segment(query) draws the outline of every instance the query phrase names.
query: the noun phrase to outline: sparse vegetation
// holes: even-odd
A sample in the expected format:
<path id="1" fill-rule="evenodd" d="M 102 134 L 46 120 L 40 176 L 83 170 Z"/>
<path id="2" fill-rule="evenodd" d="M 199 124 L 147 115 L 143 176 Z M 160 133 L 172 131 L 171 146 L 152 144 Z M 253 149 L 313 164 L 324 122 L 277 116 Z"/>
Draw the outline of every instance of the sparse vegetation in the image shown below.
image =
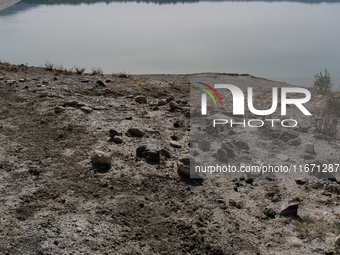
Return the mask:
<path id="1" fill-rule="evenodd" d="M 308 214 L 307 216 L 303 216 L 299 219 L 297 220 L 293 220 L 292 223 L 294 225 L 294 229 L 297 233 L 297 237 L 301 239 L 305 239 L 312 240 L 316 238 L 322 239 L 323 241 L 327 232 L 338 232 L 338 229 L 332 224 L 323 219 L 317 219 L 311 218 Z"/>
<path id="2" fill-rule="evenodd" d="M 319 133 L 332 137 L 336 135 L 337 131 L 337 126 L 338 122 L 337 119 L 329 117 L 314 117 L 313 121 L 313 125 L 315 129 L 316 132 Z"/>
<path id="3" fill-rule="evenodd" d="M 103 70 L 99 67 L 98 68 L 94 67 L 92 68 L 91 69 L 92 73 L 90 74 L 95 75 L 99 75 L 103 74 Z"/>
<path id="4" fill-rule="evenodd" d="M 332 85 L 330 75 L 327 71 L 327 69 L 325 69 L 325 74 L 323 75 L 321 71 L 319 74 L 314 75 L 315 78 L 314 83 L 314 89 L 315 89 L 317 93 L 323 94 L 327 94 L 330 93 Z"/>
<path id="5" fill-rule="evenodd" d="M 56 74 L 60 74 L 64 72 L 66 70 L 67 72 L 67 69 L 64 69 L 63 65 L 61 63 L 60 65 L 56 65 L 54 69 Z"/>
<path id="6" fill-rule="evenodd" d="M 336 95 L 330 94 L 327 99 L 326 101 L 326 105 L 325 112 L 329 114 L 333 114 L 337 117 L 340 117 L 340 96 L 338 95 Z"/>
<path id="7" fill-rule="evenodd" d="M 127 71 L 122 71 L 124 72 L 120 72 L 112 74 L 112 76 L 122 78 L 130 78 L 131 76 L 130 75 L 125 72 Z"/>
<path id="8" fill-rule="evenodd" d="M 81 75 L 85 72 L 86 68 L 74 66 L 74 69 L 77 75 Z"/>
<path id="9" fill-rule="evenodd" d="M 53 71 L 54 67 L 54 64 L 51 63 L 47 61 L 44 65 L 45 65 L 45 69 L 49 71 Z"/>

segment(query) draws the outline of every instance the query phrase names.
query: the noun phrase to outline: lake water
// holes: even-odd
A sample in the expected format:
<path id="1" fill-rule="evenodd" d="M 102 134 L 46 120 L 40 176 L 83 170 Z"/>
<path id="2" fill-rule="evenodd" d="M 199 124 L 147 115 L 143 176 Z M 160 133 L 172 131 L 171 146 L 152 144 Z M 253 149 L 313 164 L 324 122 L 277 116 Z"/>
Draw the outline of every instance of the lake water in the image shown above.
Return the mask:
<path id="1" fill-rule="evenodd" d="M 101 67 L 105 73 L 114 73 L 124 71 L 133 74 L 160 73 L 193 73 L 204 72 L 247 73 L 256 76 L 286 80 L 300 78 L 308 78 L 301 83 L 312 83 L 315 74 L 327 68 L 332 78 L 340 78 L 340 32 L 340 3 L 264 2 L 186 2 L 161 4 L 154 2 L 132 2 L 100 1 L 84 3 L 80 0 L 34 1 L 27 0 L 18 3 L 0 12 L 0 60 L 16 64 L 26 63 L 36 66 L 42 66 L 47 61 L 54 64 L 61 64 L 68 69 L 74 66 L 86 67 L 89 72 L 94 67 Z"/>

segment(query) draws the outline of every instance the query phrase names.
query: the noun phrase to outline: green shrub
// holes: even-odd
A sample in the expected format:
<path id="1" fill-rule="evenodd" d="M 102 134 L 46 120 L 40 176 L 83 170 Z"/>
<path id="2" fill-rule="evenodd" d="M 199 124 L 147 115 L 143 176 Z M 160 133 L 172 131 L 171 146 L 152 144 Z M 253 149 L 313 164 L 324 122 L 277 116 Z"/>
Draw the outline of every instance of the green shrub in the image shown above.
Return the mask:
<path id="1" fill-rule="evenodd" d="M 321 94 L 328 94 L 331 90 L 332 85 L 330 75 L 327 71 L 327 69 L 325 69 L 325 74 L 324 76 L 321 72 L 318 74 L 314 75 L 315 78 L 314 83 L 314 87 L 317 92 Z"/>

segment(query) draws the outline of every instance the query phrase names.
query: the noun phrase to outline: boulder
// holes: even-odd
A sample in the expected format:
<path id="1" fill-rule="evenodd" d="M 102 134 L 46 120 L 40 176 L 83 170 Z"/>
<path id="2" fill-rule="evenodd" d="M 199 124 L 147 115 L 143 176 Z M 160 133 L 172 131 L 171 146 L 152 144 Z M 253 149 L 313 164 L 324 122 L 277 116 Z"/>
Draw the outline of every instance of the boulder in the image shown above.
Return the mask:
<path id="1" fill-rule="evenodd" d="M 290 202 L 291 203 L 287 202 L 283 204 L 280 211 L 280 215 L 283 216 L 297 216 L 298 207 L 298 203 Z"/>
<path id="2" fill-rule="evenodd" d="M 177 162 L 178 170 L 180 172 L 187 176 L 190 176 L 190 161 L 191 157 L 190 154 L 187 154 L 180 156 Z"/>
<path id="3" fill-rule="evenodd" d="M 111 163 L 112 158 L 112 154 L 103 152 L 101 151 L 95 151 L 95 152 L 92 157 L 92 162 L 93 164 L 106 165 L 110 165 Z"/>
<path id="4" fill-rule="evenodd" d="M 134 100 L 138 103 L 142 104 L 146 104 L 147 102 L 147 98 L 145 96 L 139 95 L 140 96 L 136 96 Z"/>
<path id="5" fill-rule="evenodd" d="M 143 137 L 145 133 L 139 129 L 137 128 L 129 128 L 127 132 L 128 137 L 129 136 L 138 137 Z"/>
<path id="6" fill-rule="evenodd" d="M 153 144 L 145 144 L 147 145 L 142 145 L 138 147 L 136 151 L 136 155 L 141 158 L 145 158 L 148 162 L 153 162 L 157 163 L 160 162 L 160 150 L 158 146 Z"/>

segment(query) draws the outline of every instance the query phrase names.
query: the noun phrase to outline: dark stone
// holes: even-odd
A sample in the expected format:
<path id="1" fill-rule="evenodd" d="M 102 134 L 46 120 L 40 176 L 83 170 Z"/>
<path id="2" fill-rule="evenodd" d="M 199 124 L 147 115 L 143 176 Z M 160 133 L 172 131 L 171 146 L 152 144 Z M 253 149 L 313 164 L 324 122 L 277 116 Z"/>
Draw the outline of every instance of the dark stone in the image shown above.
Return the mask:
<path id="1" fill-rule="evenodd" d="M 299 177 L 301 178 L 298 178 L 294 181 L 298 184 L 301 185 L 303 185 L 309 182 L 309 180 L 308 179 L 304 177 Z"/>
<path id="2" fill-rule="evenodd" d="M 290 139 L 294 139 L 299 137 L 299 133 L 294 131 L 283 131 L 285 132 L 281 132 L 279 138 L 282 140 L 286 138 L 284 137 L 288 137 Z"/>
<path id="3" fill-rule="evenodd" d="M 216 200 L 218 203 L 225 204 L 225 201 L 222 199 L 218 199 Z"/>
<path id="4" fill-rule="evenodd" d="M 180 148 L 183 146 L 177 141 L 170 141 L 170 145 L 175 148 Z"/>
<path id="5" fill-rule="evenodd" d="M 253 183 L 254 179 L 255 178 L 246 178 L 245 181 L 246 183 L 251 184 Z"/>
<path id="6" fill-rule="evenodd" d="M 106 84 L 101 80 L 97 80 L 96 84 L 100 86 L 106 87 Z"/>
<path id="7" fill-rule="evenodd" d="M 271 208 L 265 208 L 263 212 L 268 218 L 275 218 L 276 214 L 275 210 Z"/>
<path id="8" fill-rule="evenodd" d="M 113 142 L 117 143 L 115 144 L 119 144 L 123 143 L 123 140 L 121 136 L 115 135 L 117 136 L 115 136 L 112 138 Z"/>
<path id="9" fill-rule="evenodd" d="M 55 113 L 60 113 L 66 110 L 65 109 L 65 108 L 61 106 L 57 106 L 54 110 Z"/>
<path id="10" fill-rule="evenodd" d="M 236 140 L 232 143 L 234 143 L 234 145 L 241 149 L 249 150 L 249 147 L 247 143 L 243 141 L 239 140 Z"/>
<path id="11" fill-rule="evenodd" d="M 161 149 L 161 154 L 166 157 L 169 158 L 171 158 L 171 156 L 170 152 L 166 149 L 162 148 L 164 149 Z"/>
<path id="12" fill-rule="evenodd" d="M 71 107 L 77 107 L 78 106 L 78 102 L 76 101 L 69 101 L 64 103 L 64 107 L 68 107 L 66 106 Z"/>
<path id="13" fill-rule="evenodd" d="M 330 141 L 331 139 L 326 135 L 319 133 L 318 133 L 314 135 L 314 138 L 322 140 Z"/>
<path id="14" fill-rule="evenodd" d="M 122 133 L 115 130 L 114 129 L 110 129 L 109 132 L 110 137 L 112 138 L 116 136 L 121 136 L 122 134 Z"/>
<path id="15" fill-rule="evenodd" d="M 243 208 L 242 207 L 242 203 L 240 202 L 238 202 L 234 200 L 230 199 L 229 201 L 229 205 L 233 206 L 239 209 Z"/>
<path id="16" fill-rule="evenodd" d="M 139 129 L 135 128 L 129 128 L 127 132 L 128 137 L 129 136 L 138 137 L 143 137 L 145 133 Z"/>
<path id="17" fill-rule="evenodd" d="M 301 139 L 299 138 L 294 138 L 296 139 L 292 139 L 288 140 L 287 144 L 289 145 L 296 146 L 300 145 L 301 143 Z"/>
<path id="18" fill-rule="evenodd" d="M 145 158 L 148 162 L 160 162 L 160 151 L 158 147 L 158 146 L 151 144 L 147 144 L 145 145 L 139 146 L 136 151 L 136 155 L 141 158 Z"/>
<path id="19" fill-rule="evenodd" d="M 147 98 L 145 96 L 139 95 L 140 96 L 136 96 L 135 99 L 136 102 L 142 104 L 146 104 L 147 102 Z"/>
<path id="20" fill-rule="evenodd" d="M 226 151 L 227 155 L 228 158 L 232 158 L 235 157 L 235 153 L 233 149 L 230 148 L 229 143 L 229 142 L 227 143 L 223 143 L 222 145 L 222 149 L 224 149 Z"/>
<path id="21" fill-rule="evenodd" d="M 283 216 L 297 216 L 298 207 L 298 203 L 290 202 L 292 203 L 287 202 L 283 204 L 280 211 L 280 215 Z"/>

